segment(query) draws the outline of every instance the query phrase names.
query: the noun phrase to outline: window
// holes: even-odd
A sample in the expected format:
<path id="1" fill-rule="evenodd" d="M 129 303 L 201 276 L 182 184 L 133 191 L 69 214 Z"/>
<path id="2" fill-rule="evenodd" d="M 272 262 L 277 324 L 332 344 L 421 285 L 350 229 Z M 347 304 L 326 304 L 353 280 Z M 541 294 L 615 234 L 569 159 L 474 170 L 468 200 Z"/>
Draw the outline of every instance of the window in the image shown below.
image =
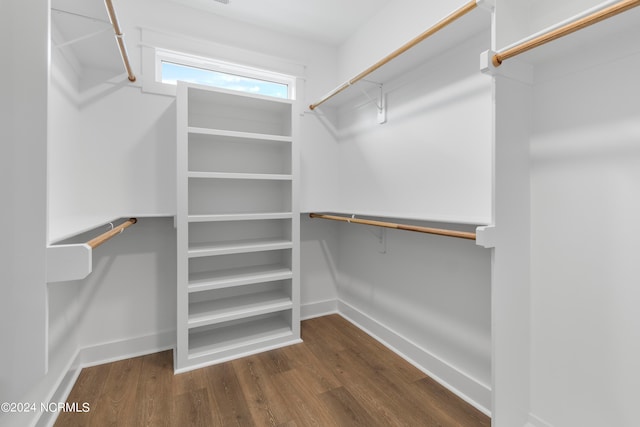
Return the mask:
<path id="1" fill-rule="evenodd" d="M 161 83 L 171 85 L 176 85 L 177 81 L 183 81 L 220 88 L 257 94 L 285 99 L 293 99 L 295 92 L 295 79 L 291 76 L 225 62 L 168 51 L 156 50 L 156 80 Z"/>

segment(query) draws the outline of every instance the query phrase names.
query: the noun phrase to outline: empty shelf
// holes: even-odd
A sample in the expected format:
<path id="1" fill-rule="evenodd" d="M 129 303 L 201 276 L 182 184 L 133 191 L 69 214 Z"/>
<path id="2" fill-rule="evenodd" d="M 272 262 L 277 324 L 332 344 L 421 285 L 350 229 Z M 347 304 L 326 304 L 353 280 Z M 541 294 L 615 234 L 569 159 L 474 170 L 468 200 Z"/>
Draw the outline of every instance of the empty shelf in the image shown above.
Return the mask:
<path id="1" fill-rule="evenodd" d="M 260 266 L 246 267 L 229 269 L 213 272 L 203 272 L 190 274 L 188 286 L 189 292 L 196 292 L 235 286 L 239 286 L 258 283 L 263 283 L 281 280 L 291 279 L 293 275 L 291 268 L 280 265 L 264 265 Z"/>
<path id="2" fill-rule="evenodd" d="M 293 242 L 289 240 L 277 239 L 257 239 L 255 240 L 246 240 L 215 243 L 194 243 L 190 245 L 188 252 L 188 257 L 199 257 L 217 255 L 240 253 L 254 252 L 275 250 L 288 249 L 293 248 Z"/>
<path id="3" fill-rule="evenodd" d="M 188 215 L 188 222 L 194 223 L 199 222 L 233 221 L 256 220 L 283 219 L 291 219 L 293 216 L 291 212 L 268 212 L 264 213 L 254 213 L 232 214 L 213 214 L 209 215 L 205 214 L 197 215 Z"/>
<path id="4" fill-rule="evenodd" d="M 268 292 L 263 292 L 194 303 L 189 304 L 189 316 L 188 325 L 190 328 L 203 326 L 244 318 L 290 309 L 292 305 L 291 297 L 280 291 L 270 291 Z"/>
<path id="5" fill-rule="evenodd" d="M 195 134 L 222 136 L 234 138 L 269 141 L 285 141 L 289 142 L 293 140 L 291 136 L 285 136 L 270 134 L 257 133 L 236 131 L 198 127 L 190 126 L 188 129 L 188 133 Z"/>
<path id="6" fill-rule="evenodd" d="M 190 178 L 211 179 L 236 179 L 259 180 L 292 180 L 292 174 L 276 174 L 254 173 L 241 173 L 219 172 L 209 172 L 191 171 L 186 175 Z"/>
<path id="7" fill-rule="evenodd" d="M 293 334 L 290 323 L 283 316 L 272 316 L 267 318 L 259 317 L 253 320 L 213 329 L 208 329 L 196 332 L 192 331 L 189 334 L 189 346 L 188 355 L 189 359 L 212 355 L 226 351 L 246 347 L 250 347 L 273 340 L 285 338 L 291 336 L 293 339 Z"/>

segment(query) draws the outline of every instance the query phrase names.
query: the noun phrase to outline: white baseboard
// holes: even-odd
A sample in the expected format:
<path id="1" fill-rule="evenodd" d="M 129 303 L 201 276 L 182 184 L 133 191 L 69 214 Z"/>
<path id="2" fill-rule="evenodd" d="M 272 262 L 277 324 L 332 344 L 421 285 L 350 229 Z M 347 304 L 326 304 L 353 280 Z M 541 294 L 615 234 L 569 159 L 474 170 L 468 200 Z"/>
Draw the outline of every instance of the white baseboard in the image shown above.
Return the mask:
<path id="1" fill-rule="evenodd" d="M 490 416 L 491 400 L 491 387 L 480 382 L 457 369 L 433 354 L 392 330 L 388 328 L 354 307 L 342 301 L 338 301 L 338 313 L 351 322 L 372 336 L 400 356 L 486 415 Z"/>
<path id="2" fill-rule="evenodd" d="M 163 331 L 156 334 L 116 341 L 83 348 L 80 350 L 79 361 L 79 366 L 83 368 L 135 357 L 146 355 L 171 349 L 175 346 L 176 334 L 174 329 L 169 331 Z"/>
<path id="3" fill-rule="evenodd" d="M 320 317 L 325 315 L 334 314 L 338 312 L 338 301 L 335 299 L 301 305 L 301 319 L 304 320 Z"/>
<path id="4" fill-rule="evenodd" d="M 529 421 L 526 426 L 527 427 L 553 427 L 553 425 L 543 420 L 535 415 L 531 413 L 529 415 Z"/>

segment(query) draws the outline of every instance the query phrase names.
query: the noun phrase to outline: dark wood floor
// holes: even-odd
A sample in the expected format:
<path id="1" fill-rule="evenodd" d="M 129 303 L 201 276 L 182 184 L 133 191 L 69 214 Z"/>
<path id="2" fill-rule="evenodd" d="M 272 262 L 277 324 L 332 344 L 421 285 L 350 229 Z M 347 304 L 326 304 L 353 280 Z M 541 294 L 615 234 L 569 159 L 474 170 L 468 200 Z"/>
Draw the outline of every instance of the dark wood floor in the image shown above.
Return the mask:
<path id="1" fill-rule="evenodd" d="M 463 401 L 338 315 L 332 315 L 302 322 L 303 343 L 177 375 L 173 374 L 172 355 L 169 351 L 83 369 L 68 399 L 69 403 L 89 404 L 90 412 L 62 412 L 54 426 L 268 426 L 466 426 L 491 426 L 489 418 Z"/>

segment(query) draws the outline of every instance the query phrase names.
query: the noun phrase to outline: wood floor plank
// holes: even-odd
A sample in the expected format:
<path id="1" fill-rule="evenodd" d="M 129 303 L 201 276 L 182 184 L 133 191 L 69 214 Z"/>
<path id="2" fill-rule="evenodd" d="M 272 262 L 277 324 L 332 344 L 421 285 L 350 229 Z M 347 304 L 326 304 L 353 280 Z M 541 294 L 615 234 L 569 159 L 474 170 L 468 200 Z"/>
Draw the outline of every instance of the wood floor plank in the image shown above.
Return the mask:
<path id="1" fill-rule="evenodd" d="M 318 394 L 308 388 L 302 376 L 298 372 L 296 368 L 283 373 L 273 376 L 273 380 L 278 386 L 287 400 L 289 407 L 293 414 L 295 422 L 300 425 L 326 427 L 331 427 L 340 425 Z"/>
<path id="2" fill-rule="evenodd" d="M 216 410 L 220 415 L 223 426 L 255 426 L 250 410 L 247 404 L 246 399 L 232 363 L 224 363 L 207 367 L 201 369 L 207 378 L 207 388 L 211 391 L 211 395 L 216 404 Z"/>
<path id="3" fill-rule="evenodd" d="M 223 422 L 217 415 L 217 411 L 212 408 L 211 398 L 206 387 L 199 389 L 195 389 L 190 391 L 173 397 L 171 424 L 169 425 L 176 426 L 203 427 L 220 427 L 224 426 Z"/>
<path id="4" fill-rule="evenodd" d="M 366 427 L 387 426 L 379 420 L 373 417 L 369 411 L 364 407 L 360 403 L 345 387 L 338 387 L 321 394 L 321 398 L 328 407 L 334 418 L 337 418 L 339 426 L 359 426 Z"/>
<path id="5" fill-rule="evenodd" d="M 237 377 L 246 397 L 247 405 L 256 424 L 262 426 L 279 426 L 285 424 L 293 418 L 288 408 L 288 402 L 281 394 L 271 378 L 272 375 L 262 362 L 257 355 L 232 361 Z"/>
<path id="6" fill-rule="evenodd" d="M 78 378 L 67 399 L 67 402 L 80 404 L 87 403 L 89 406 L 89 412 L 61 412 L 56 420 L 55 427 L 74 427 L 87 425 L 92 416 L 90 412 L 96 408 L 108 376 L 111 366 L 107 364 L 82 369 Z"/>
<path id="7" fill-rule="evenodd" d="M 325 367 L 333 372 L 338 381 L 347 388 L 372 415 L 375 418 L 380 420 L 387 425 L 406 425 L 393 407 L 393 402 L 389 402 L 384 393 L 376 392 L 368 383 L 369 379 L 365 376 L 359 376 L 349 368 L 352 362 L 352 356 L 346 349 L 336 352 L 332 349 L 323 347 L 319 345 L 311 348 L 311 350 Z"/>
<path id="8" fill-rule="evenodd" d="M 102 426 L 135 427 L 135 416 L 136 412 L 139 408 L 139 402 L 136 401 L 136 391 L 142 365 L 142 357 L 137 357 L 112 363 L 99 400 L 96 404 L 96 406 L 91 408 L 92 418 L 90 425 Z"/>
<path id="9" fill-rule="evenodd" d="M 415 382 L 416 387 L 420 390 L 415 394 L 419 398 L 429 402 L 444 416 L 448 417 L 450 425 L 461 426 L 491 427 L 491 418 L 465 402 L 459 397 L 431 378 L 427 377 Z"/>
<path id="10" fill-rule="evenodd" d="M 279 348 L 274 350 L 257 354 L 255 356 L 262 364 L 269 374 L 276 374 L 280 373 L 285 372 L 291 369 L 291 365 L 292 363 L 287 356 L 285 351 L 281 348 Z"/>
<path id="11" fill-rule="evenodd" d="M 365 341 L 371 341 L 370 337 L 363 332 L 349 333 L 355 326 L 344 323 L 333 316 L 327 322 L 330 326 L 324 329 L 324 333 L 341 336 L 345 341 L 344 350 L 336 353 L 330 351 L 322 346 L 311 347 L 319 359 L 328 363 L 350 392 L 367 405 L 368 409 L 391 424 L 426 425 L 440 425 L 440 420 L 430 412 L 422 410 L 425 402 L 420 402 L 411 395 L 409 388 L 411 383 L 405 381 L 401 381 L 395 372 L 388 368 L 406 362 L 386 348 L 375 346 L 367 351 L 362 350 L 368 346 Z M 390 364 L 385 362 L 388 358 L 390 353 L 398 361 Z M 392 406 L 388 406 L 387 402 L 395 402 Z M 398 412 L 402 413 L 402 418 L 398 419 Z"/>
<path id="12" fill-rule="evenodd" d="M 297 369 L 298 374 L 302 376 L 308 387 L 312 389 L 314 392 L 319 394 L 341 386 L 340 382 L 331 371 L 324 366 L 309 349 L 305 344 L 298 344 L 283 348 L 282 350 L 290 360 L 296 361 L 293 366 Z"/>
<path id="13" fill-rule="evenodd" d="M 139 405 L 138 409 L 135 413 L 135 426 L 170 426 L 172 413 L 171 398 L 173 389 L 172 384 L 173 369 L 170 351 L 166 351 L 142 357 L 142 362 L 141 371 L 138 383 L 136 399 Z"/>
<path id="14" fill-rule="evenodd" d="M 341 316 L 337 315 L 333 315 L 326 318 L 328 325 L 331 325 L 333 333 L 338 333 L 345 338 L 350 345 L 347 346 L 350 350 L 359 355 L 363 360 L 376 361 L 378 365 L 384 369 L 391 371 L 394 378 L 410 383 L 426 377 L 426 374 L 391 351 L 381 343 L 357 327 Z M 375 355 L 375 357 L 369 357 L 369 355 Z"/>

